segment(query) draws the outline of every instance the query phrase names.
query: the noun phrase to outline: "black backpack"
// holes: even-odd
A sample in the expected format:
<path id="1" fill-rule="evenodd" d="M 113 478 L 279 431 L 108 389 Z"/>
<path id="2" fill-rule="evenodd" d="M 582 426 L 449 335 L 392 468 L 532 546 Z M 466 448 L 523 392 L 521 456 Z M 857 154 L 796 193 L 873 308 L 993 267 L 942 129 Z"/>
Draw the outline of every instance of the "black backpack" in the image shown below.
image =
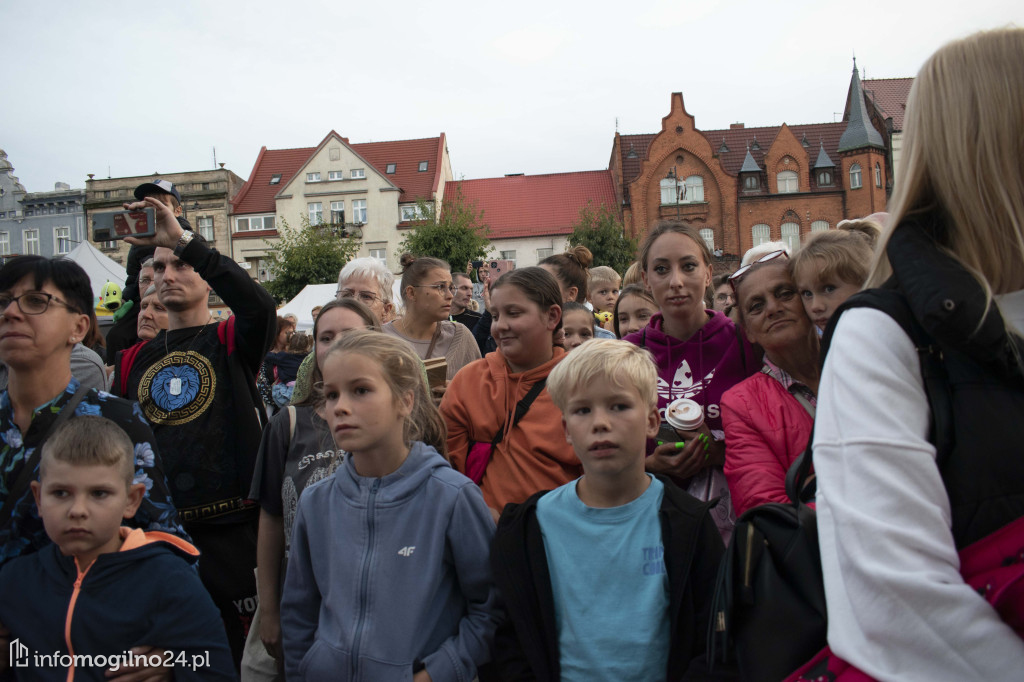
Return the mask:
<path id="1" fill-rule="evenodd" d="M 785 479 L 789 503 L 769 503 L 748 510 L 739 518 L 719 570 L 712 606 L 712 618 L 708 634 L 708 663 L 736 661 L 742 680 L 773 682 L 786 678 L 827 645 L 827 615 L 815 511 L 806 505 L 816 492 L 812 470 L 813 431 L 805 450 L 792 464 Z M 936 445 L 940 462 L 953 446 L 950 392 L 940 351 L 915 318 L 905 298 L 891 280 L 880 288 L 860 292 L 846 301 L 832 317 L 821 340 L 821 362 L 823 366 L 834 329 L 843 311 L 865 306 L 878 309 L 893 318 L 914 342 L 921 361 L 921 369 L 932 414 L 930 441 Z"/>

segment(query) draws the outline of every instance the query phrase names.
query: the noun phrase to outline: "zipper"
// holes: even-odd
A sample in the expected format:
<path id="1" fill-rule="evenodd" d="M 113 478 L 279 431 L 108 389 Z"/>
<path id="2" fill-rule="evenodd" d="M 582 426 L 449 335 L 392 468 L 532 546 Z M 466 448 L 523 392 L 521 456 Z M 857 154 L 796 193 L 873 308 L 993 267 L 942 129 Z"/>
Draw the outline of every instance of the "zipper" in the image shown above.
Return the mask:
<path id="1" fill-rule="evenodd" d="M 77 574 L 67 612 L 65 623 L 65 640 L 71 660 L 71 664 L 68 670 L 67 682 L 74 680 L 75 669 L 74 660 L 75 655 L 71 641 L 71 626 L 74 609 L 80 592 L 81 586 L 85 576 L 95 562 L 95 559 L 83 572 L 79 568 L 77 558 L 74 559 Z"/>
<path id="2" fill-rule="evenodd" d="M 744 571 L 744 587 L 748 588 L 751 586 L 752 558 L 754 539 L 754 527 L 752 523 L 748 523 L 746 537 L 746 551 Z"/>
<path id="3" fill-rule="evenodd" d="M 375 498 L 380 485 L 380 478 L 374 480 L 371 486 L 367 506 L 368 542 L 363 556 L 358 595 L 359 605 L 351 655 L 351 677 L 352 681 L 358 680 L 359 656 L 359 649 L 366 612 L 367 590 L 367 585 L 373 552 L 375 536 Z"/>

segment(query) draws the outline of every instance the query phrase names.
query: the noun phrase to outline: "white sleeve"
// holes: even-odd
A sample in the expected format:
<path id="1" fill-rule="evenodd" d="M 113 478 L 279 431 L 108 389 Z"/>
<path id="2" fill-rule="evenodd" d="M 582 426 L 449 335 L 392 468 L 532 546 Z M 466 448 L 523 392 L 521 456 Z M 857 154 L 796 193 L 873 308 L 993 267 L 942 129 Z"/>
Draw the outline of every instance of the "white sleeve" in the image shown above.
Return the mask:
<path id="1" fill-rule="evenodd" d="M 935 461 L 935 449 L 927 440 L 930 415 L 915 346 L 893 319 L 874 309 L 860 308 L 847 311 L 838 323 L 821 380 L 814 443 L 814 464 L 818 477 L 817 513 L 828 610 L 828 642 L 837 655 L 879 680 L 975 680 L 1019 679 L 1024 669 L 1024 643 L 997 614 L 960 576 L 958 556 L 952 535 L 950 503 Z"/>

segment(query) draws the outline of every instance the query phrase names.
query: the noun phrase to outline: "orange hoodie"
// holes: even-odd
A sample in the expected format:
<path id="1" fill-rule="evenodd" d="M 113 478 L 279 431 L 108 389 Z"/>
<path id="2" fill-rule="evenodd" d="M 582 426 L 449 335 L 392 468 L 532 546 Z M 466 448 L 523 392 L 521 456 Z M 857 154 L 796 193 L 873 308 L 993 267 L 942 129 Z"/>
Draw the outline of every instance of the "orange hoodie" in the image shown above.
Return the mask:
<path id="1" fill-rule="evenodd" d="M 545 388 L 537 397 L 516 427 L 507 432 L 496 448 L 480 485 L 487 505 L 499 511 L 508 503 L 521 503 L 535 492 L 552 489 L 582 476 L 582 467 L 566 437 L 561 421 L 562 416 Z M 538 367 L 522 373 L 512 373 L 499 349 L 466 366 L 451 380 L 440 407 L 448 429 L 448 454 L 454 468 L 465 474 L 467 455 L 472 442 L 490 443 L 499 429 L 509 424 L 517 403 L 524 397 L 534 383 L 547 375 L 565 355 L 565 350 L 555 347 L 553 359 Z"/>

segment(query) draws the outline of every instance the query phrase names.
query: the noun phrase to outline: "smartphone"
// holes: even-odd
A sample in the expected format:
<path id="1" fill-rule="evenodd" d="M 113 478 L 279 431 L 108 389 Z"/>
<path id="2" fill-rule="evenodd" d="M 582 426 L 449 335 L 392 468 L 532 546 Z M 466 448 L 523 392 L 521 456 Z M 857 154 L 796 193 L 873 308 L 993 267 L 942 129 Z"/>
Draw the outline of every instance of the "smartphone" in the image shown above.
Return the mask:
<path id="1" fill-rule="evenodd" d="M 514 261 L 510 260 L 492 260 L 486 262 L 486 268 L 489 273 L 489 277 L 492 282 L 497 280 L 501 275 L 514 269 L 515 267 Z"/>
<path id="2" fill-rule="evenodd" d="M 148 207 L 140 210 L 98 213 L 92 215 L 92 235 L 93 241 L 100 242 L 118 240 L 131 236 L 138 237 L 150 237 L 155 235 L 155 209 Z"/>
<path id="3" fill-rule="evenodd" d="M 472 269 L 477 270 L 478 270 L 483 267 L 484 262 L 481 260 L 473 260 L 475 261 L 471 261 L 471 265 Z"/>

